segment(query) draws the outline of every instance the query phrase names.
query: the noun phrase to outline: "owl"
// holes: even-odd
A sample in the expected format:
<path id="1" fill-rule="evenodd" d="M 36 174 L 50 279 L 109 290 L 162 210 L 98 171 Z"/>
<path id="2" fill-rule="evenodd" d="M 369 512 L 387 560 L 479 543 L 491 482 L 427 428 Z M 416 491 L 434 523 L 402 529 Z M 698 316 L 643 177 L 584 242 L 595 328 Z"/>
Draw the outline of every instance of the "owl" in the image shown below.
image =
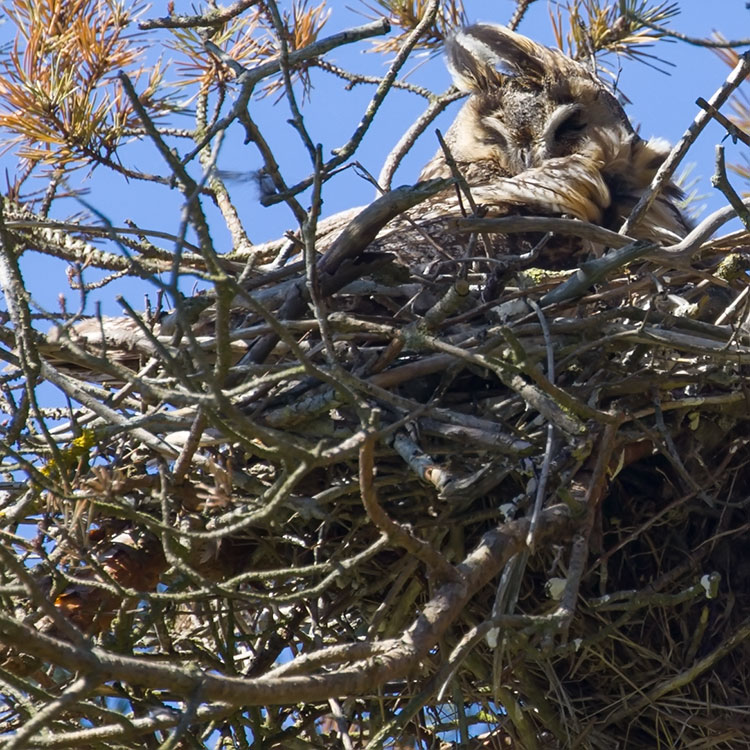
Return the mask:
<path id="1" fill-rule="evenodd" d="M 491 214 L 523 213 L 532 215 L 569 216 L 618 230 L 668 154 L 668 144 L 661 139 L 644 140 L 636 133 L 616 98 L 589 69 L 555 49 L 547 48 L 502 26 L 479 24 L 464 28 L 447 43 L 447 63 L 457 86 L 471 94 L 444 138 L 477 203 L 487 206 Z M 632 234 L 638 238 L 670 245 L 690 230 L 676 204 L 682 193 L 670 182 Z M 421 179 L 451 176 L 441 150 L 422 170 Z"/>

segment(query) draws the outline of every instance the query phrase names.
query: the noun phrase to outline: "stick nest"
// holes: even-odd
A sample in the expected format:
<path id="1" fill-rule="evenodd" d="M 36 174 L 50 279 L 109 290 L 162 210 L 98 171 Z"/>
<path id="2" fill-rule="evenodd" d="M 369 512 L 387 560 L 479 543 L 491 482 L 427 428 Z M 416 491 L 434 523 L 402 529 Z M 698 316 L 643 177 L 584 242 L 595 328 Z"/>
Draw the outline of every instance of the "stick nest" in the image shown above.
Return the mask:
<path id="1" fill-rule="evenodd" d="M 480 564 L 471 556 L 490 532 L 507 535 L 503 558 L 485 564 L 465 605 L 448 614 L 408 670 L 346 703 L 352 726 L 377 714 L 395 737 L 430 738 L 456 725 L 450 701 L 464 703 L 469 724 L 486 724 L 482 747 L 748 747 L 750 592 L 747 557 L 749 353 L 743 236 L 703 243 L 674 264 L 647 247 L 627 245 L 628 261 L 549 271 L 543 256 L 498 253 L 498 233 L 462 233 L 456 221 L 440 224 L 439 250 L 426 250 L 410 238 L 416 209 L 392 200 L 385 213 L 349 215 L 305 262 L 300 238 L 261 247 L 255 265 L 224 264 L 229 279 L 160 318 L 94 319 L 49 335 L 41 348 L 61 383 L 82 388 L 73 422 L 53 431 L 61 455 L 46 457 L 36 479 L 46 506 L 44 532 L 68 552 L 43 560 L 39 567 L 57 579 L 56 609 L 101 640 L 161 654 L 166 648 L 205 669 L 226 671 L 226 660 L 248 678 L 265 674 L 291 647 L 298 657 L 335 645 L 362 644 L 363 654 L 410 631 L 456 570 L 470 579 Z M 326 701 L 282 708 L 268 746 L 284 746 L 284 716 L 298 728 L 330 711 Z M 323 678 L 343 666 L 332 660 L 300 670 Z M 417 213 L 420 237 L 436 228 Z M 298 259 L 263 266 L 272 253 Z M 76 520 L 69 517 L 73 497 L 80 497 Z M 411 697 L 427 710 L 405 709 Z M 159 638 L 147 623 L 160 618 Z M 28 433 L 28 451 L 41 439 Z"/>

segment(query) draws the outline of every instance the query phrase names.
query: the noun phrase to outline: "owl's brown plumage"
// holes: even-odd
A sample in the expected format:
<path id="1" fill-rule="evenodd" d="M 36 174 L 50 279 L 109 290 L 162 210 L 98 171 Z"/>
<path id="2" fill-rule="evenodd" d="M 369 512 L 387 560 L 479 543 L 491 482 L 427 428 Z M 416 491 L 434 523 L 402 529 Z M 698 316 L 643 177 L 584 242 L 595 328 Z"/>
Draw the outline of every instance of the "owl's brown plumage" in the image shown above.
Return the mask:
<path id="1" fill-rule="evenodd" d="M 471 94 L 446 135 L 446 141 L 477 202 L 489 207 L 494 214 L 510 211 L 532 214 L 570 216 L 618 230 L 668 154 L 667 143 L 656 138 L 646 142 L 636 134 L 618 101 L 595 75 L 560 51 L 546 47 L 500 26 L 480 24 L 463 29 L 447 43 L 448 65 L 458 86 Z M 675 204 L 681 191 L 670 183 L 632 234 L 636 237 L 670 244 L 687 233 L 688 225 Z M 441 151 L 423 169 L 421 179 L 451 175 Z"/>

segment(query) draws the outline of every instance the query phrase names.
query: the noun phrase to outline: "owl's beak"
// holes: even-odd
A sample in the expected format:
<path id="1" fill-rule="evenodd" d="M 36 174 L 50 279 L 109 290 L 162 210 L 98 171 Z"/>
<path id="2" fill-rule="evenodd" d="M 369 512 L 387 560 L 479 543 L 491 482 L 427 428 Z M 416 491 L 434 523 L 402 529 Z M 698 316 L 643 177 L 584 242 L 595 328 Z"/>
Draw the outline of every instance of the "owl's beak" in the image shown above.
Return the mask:
<path id="1" fill-rule="evenodd" d="M 526 169 L 530 168 L 532 165 L 532 150 L 529 148 L 521 148 L 521 159 L 523 164 Z"/>

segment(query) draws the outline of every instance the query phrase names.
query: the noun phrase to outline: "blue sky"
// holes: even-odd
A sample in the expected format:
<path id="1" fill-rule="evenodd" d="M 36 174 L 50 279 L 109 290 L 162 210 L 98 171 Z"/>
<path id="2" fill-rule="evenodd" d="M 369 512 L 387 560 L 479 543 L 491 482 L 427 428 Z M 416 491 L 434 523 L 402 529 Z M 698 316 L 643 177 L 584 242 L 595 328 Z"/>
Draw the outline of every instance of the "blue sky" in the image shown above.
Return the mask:
<path id="1" fill-rule="evenodd" d="M 632 102 L 626 110 L 644 137 L 659 135 L 673 142 L 679 138 L 698 111 L 695 100 L 700 95 L 708 100 L 730 72 L 712 51 L 678 43 L 661 43 L 657 47 L 658 54 L 674 64 L 669 77 L 638 63 L 624 60 L 619 85 Z M 84 181 L 89 192 L 85 199 L 117 225 L 130 218 L 144 227 L 177 233 L 180 222 L 180 195 L 161 186 L 129 182 L 100 168 Z M 323 71 L 313 71 L 314 92 L 302 111 L 313 140 L 321 142 L 325 155 L 348 140 L 375 88 L 366 84 L 345 92 L 343 82 Z M 387 154 L 410 123 L 425 107 L 424 100 L 403 91 L 391 92 L 355 158 L 376 176 Z M 743 0 L 682 0 L 683 11 L 671 24 L 675 29 L 698 37 L 716 29 L 728 37 L 750 35 L 750 13 Z M 269 99 L 253 103 L 255 117 L 274 148 L 287 182 L 291 184 L 310 173 L 309 159 L 294 130 L 285 122 L 289 116 L 285 100 L 276 105 Z M 237 182 L 229 186 L 254 242 L 276 238 L 295 225 L 289 209 L 284 206 L 262 208 L 252 183 Z M 44 306 L 56 307 L 56 296 L 67 288 L 64 264 L 30 252 L 24 259 L 23 270 L 37 300 Z M 711 123 L 685 161 L 696 164 L 692 176 L 700 178 L 699 192 L 708 196 L 700 202 L 712 210 L 724 204 L 710 184 L 715 144 L 725 135 L 718 125 Z M 324 195 L 324 216 L 370 201 L 373 195 L 372 187 L 349 169 L 326 183 Z M 220 169 L 251 172 L 261 164 L 253 145 L 242 144 L 243 132 L 237 126 L 228 132 L 218 162 Z M 371 44 L 366 41 L 332 51 L 327 59 L 351 70 L 376 75 L 386 71 L 387 59 L 367 52 Z M 440 57 L 415 56 L 403 71 L 411 71 L 407 79 L 439 91 L 446 89 L 451 81 Z M 436 150 L 434 127 L 429 129 L 398 171 L 393 185 L 414 182 L 422 166 Z M 544 43 L 554 44 L 547 0 L 533 2 L 519 31 Z M 367 18 L 351 9 L 368 10 L 354 0 L 328 0 L 332 13 L 322 35 L 367 22 Z M 465 0 L 470 21 L 506 22 L 514 7 L 512 0 Z M 123 151 L 137 167 L 166 174 L 166 168 L 150 144 L 140 144 Z M 219 251 L 229 250 L 228 237 L 218 213 L 210 210 L 214 237 Z M 143 308 L 143 288 L 129 284 L 116 290 L 124 292 L 135 309 Z M 118 313 L 120 308 L 112 301 L 116 289 L 112 285 L 100 293 L 105 312 Z M 82 208 L 71 200 L 58 205 L 57 215 L 70 214 Z M 445 131 L 460 105 L 454 105 L 436 124 Z M 742 147 L 727 142 L 727 159 L 739 161 Z M 9 38 L 10 24 L 0 26 L 0 40 Z M 148 15 L 161 15 L 165 9 L 161 0 Z M 2 167 L 13 169 L 13 161 L 8 155 L 0 161 Z M 178 1 L 175 10 L 189 12 L 190 4 Z M 76 296 L 67 291 L 74 308 Z"/>

